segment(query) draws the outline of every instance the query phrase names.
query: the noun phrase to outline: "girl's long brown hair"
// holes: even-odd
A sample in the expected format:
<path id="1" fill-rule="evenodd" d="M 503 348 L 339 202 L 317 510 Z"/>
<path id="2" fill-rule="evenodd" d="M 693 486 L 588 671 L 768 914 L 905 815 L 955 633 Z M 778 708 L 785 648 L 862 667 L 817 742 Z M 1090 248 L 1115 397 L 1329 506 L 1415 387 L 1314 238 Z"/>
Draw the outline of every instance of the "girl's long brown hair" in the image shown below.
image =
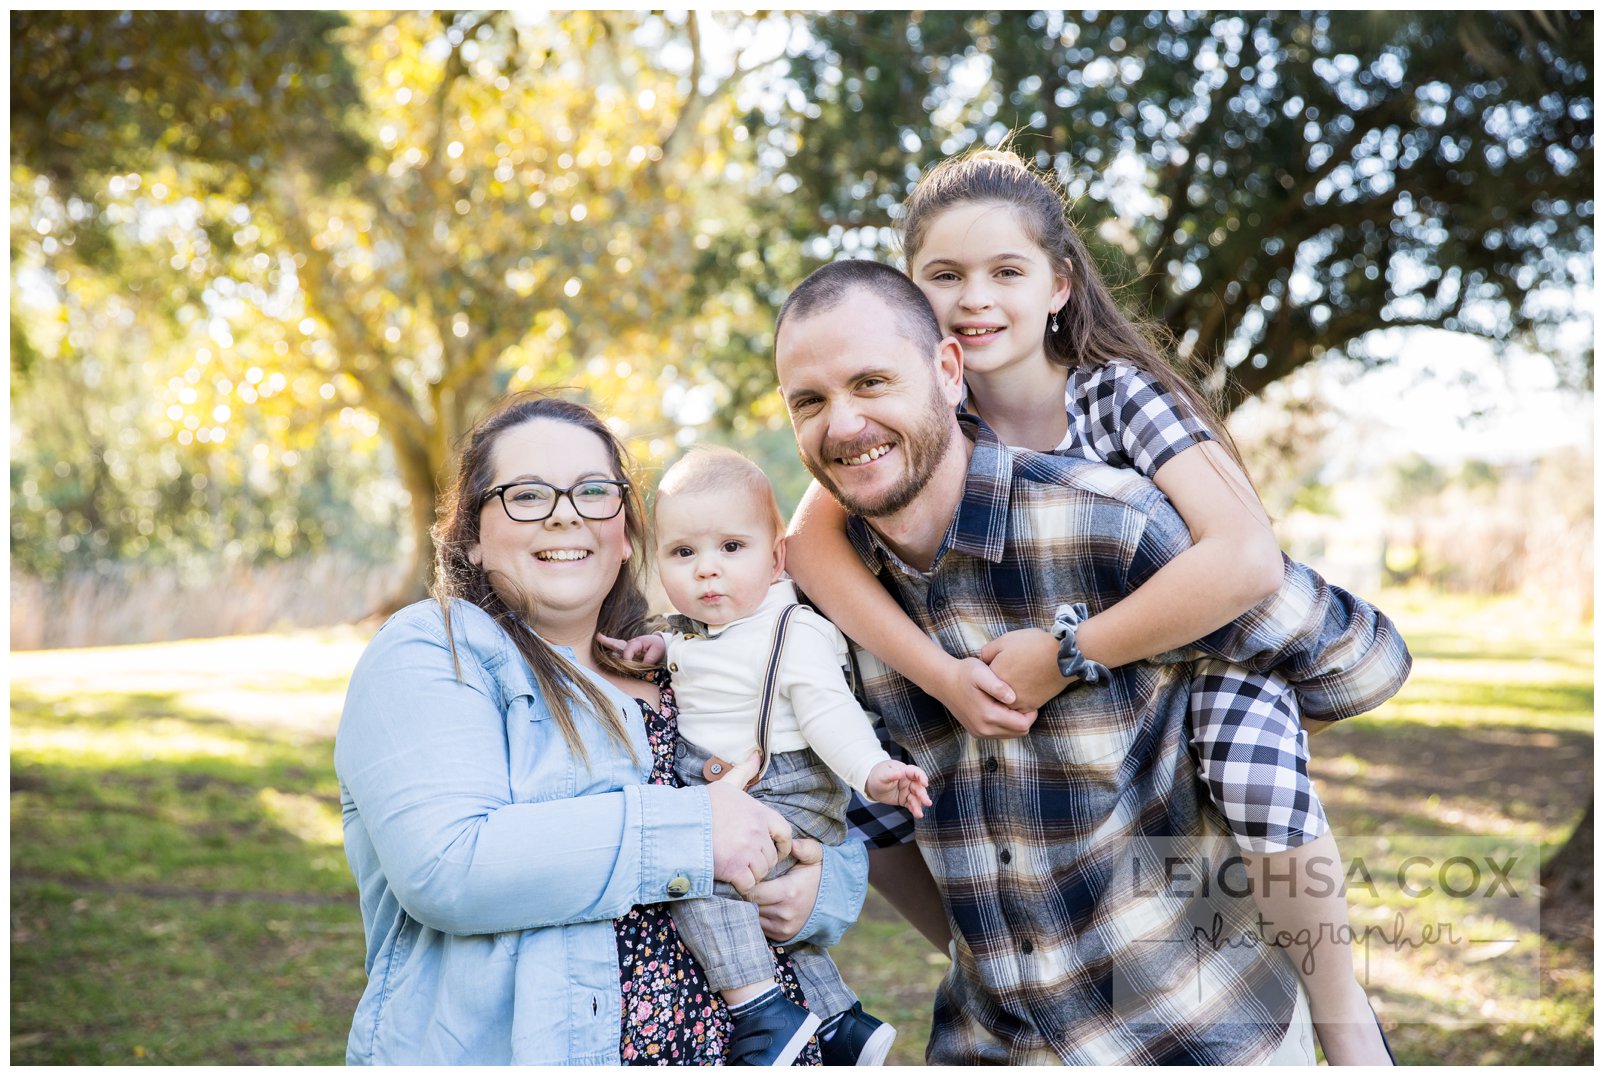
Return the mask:
<path id="1" fill-rule="evenodd" d="M 615 477 L 629 482 L 623 508 L 626 532 L 634 554 L 623 566 L 600 608 L 598 631 L 615 637 L 630 638 L 642 632 L 647 605 L 640 586 L 647 540 L 643 507 L 630 471 L 628 455 L 619 439 L 590 408 L 543 392 L 528 392 L 509 397 L 471 431 L 463 448 L 455 480 L 442 498 L 433 532 L 436 550 L 436 574 L 432 592 L 442 609 L 455 661 L 456 655 L 450 620 L 452 599 L 466 601 L 484 610 L 506 631 L 529 664 L 567 743 L 582 760 L 588 758 L 579 733 L 578 715 L 588 711 L 637 762 L 622 715 L 605 693 L 585 674 L 528 626 L 536 610 L 533 596 L 519 595 L 515 606 L 498 593 L 488 573 L 469 559 L 469 550 L 479 542 L 483 492 L 492 484 L 492 452 L 500 436 L 507 430 L 538 419 L 562 422 L 598 437 L 607 448 Z M 625 662 L 591 640 L 592 654 L 599 668 L 625 675 L 638 675 L 643 667 Z"/>
<path id="2" fill-rule="evenodd" d="M 901 241 L 909 271 L 933 220 L 947 209 L 969 202 L 1010 206 L 1028 235 L 1036 242 L 1057 274 L 1071 278 L 1070 296 L 1058 314 L 1059 329 L 1043 326 L 1045 352 L 1051 361 L 1068 369 L 1097 367 L 1113 361 L 1123 361 L 1149 374 L 1208 427 L 1239 465 L 1240 457 L 1217 412 L 1192 380 L 1164 356 L 1171 351 L 1169 333 L 1156 322 L 1129 314 L 1115 301 L 1077 230 L 1068 222 L 1066 201 L 1051 178 L 1031 168 L 1011 149 L 991 149 L 946 159 L 924 174 L 906 201 Z"/>

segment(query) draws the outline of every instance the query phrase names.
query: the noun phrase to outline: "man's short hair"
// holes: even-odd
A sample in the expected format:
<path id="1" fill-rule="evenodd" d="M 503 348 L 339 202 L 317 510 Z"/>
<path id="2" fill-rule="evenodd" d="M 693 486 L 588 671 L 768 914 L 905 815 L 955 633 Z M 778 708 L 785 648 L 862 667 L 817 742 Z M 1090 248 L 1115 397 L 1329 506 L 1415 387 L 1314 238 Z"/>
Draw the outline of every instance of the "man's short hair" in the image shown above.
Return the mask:
<path id="1" fill-rule="evenodd" d="M 758 465 L 733 449 L 716 445 L 698 445 L 693 447 L 666 471 L 658 485 L 655 504 L 660 505 L 665 497 L 714 492 L 734 492 L 744 495 L 757 508 L 759 516 L 769 523 L 776 537 L 786 534 L 786 522 L 777 502 L 771 481 Z"/>
<path id="2" fill-rule="evenodd" d="M 841 303 L 855 290 L 869 290 L 890 306 L 903 336 L 925 352 L 933 353 L 943 337 L 940 325 L 926 297 L 904 273 L 886 264 L 862 259 L 833 261 L 814 271 L 787 297 L 776 319 L 775 338 L 788 318 L 803 318 L 827 312 Z"/>

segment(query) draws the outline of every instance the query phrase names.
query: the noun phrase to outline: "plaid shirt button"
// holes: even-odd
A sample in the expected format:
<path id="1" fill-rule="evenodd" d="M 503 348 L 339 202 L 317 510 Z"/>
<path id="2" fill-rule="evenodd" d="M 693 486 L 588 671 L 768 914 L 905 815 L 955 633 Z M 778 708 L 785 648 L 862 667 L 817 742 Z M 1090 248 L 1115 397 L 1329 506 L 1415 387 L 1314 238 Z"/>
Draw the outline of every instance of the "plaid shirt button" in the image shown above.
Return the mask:
<path id="1" fill-rule="evenodd" d="M 999 853 L 999 859 L 1001 863 L 1006 864 L 1010 863 L 1012 857 L 1010 851 L 1006 848 L 1002 848 Z"/>

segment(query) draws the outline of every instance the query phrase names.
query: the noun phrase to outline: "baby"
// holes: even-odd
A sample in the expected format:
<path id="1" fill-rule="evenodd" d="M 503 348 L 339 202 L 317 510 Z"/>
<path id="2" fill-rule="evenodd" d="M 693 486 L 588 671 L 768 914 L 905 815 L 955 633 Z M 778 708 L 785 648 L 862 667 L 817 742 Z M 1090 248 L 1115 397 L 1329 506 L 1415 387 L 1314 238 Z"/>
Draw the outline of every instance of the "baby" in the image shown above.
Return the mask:
<path id="1" fill-rule="evenodd" d="M 651 664 L 667 659 L 679 708 L 679 732 L 685 751 L 676 757 L 676 773 L 688 785 L 717 779 L 758 753 L 757 726 L 778 618 L 798 600 L 792 582 L 782 578 L 785 523 L 768 479 L 755 464 L 728 448 L 696 448 L 667 471 L 659 485 L 655 507 L 655 534 L 661 582 L 679 616 L 670 617 L 671 632 L 605 644 Z M 888 756 L 846 681 L 847 645 L 839 630 L 810 608 L 799 605 L 786 629 L 769 729 L 770 761 L 748 792 L 785 815 L 799 834 L 833 845 L 844 839 L 848 784 L 870 800 L 907 807 L 918 817 L 930 803 L 925 772 Z M 825 1064 L 881 1065 L 895 1037 L 894 1028 L 866 1014 L 825 951 L 806 944 L 787 947 L 811 1011 L 787 1000 L 774 980 L 772 959 L 755 907 L 722 882 L 717 895 L 677 902 L 671 910 L 682 937 L 728 1005 L 734 1024 L 730 1064 L 789 1065 L 817 1030 Z M 795 862 L 788 858 L 776 866 L 776 875 Z"/>

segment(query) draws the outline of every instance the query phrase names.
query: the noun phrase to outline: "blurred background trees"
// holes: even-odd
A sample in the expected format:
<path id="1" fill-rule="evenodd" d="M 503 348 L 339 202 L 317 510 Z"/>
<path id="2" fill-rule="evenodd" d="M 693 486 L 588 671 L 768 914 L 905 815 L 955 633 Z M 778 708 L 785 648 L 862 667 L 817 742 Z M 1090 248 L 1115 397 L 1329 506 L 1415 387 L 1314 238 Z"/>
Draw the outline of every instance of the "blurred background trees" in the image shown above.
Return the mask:
<path id="1" fill-rule="evenodd" d="M 22 208 L 23 284 L 53 295 L 86 340 L 109 316 L 177 338 L 134 352 L 162 360 L 144 373 L 164 399 L 157 433 L 181 446 L 219 446 L 249 432 L 233 416 L 271 410 L 286 420 L 253 444 L 284 465 L 284 446 L 337 424 L 354 434 L 379 431 L 407 495 L 410 558 L 394 602 L 417 594 L 429 555 L 434 493 L 452 465 L 452 445 L 493 397 L 522 385 L 604 380 L 622 417 L 660 426 L 675 399 L 717 374 L 688 362 L 690 345 L 722 335 L 756 306 L 727 301 L 740 256 L 729 248 L 762 194 L 750 184 L 749 152 L 727 130 L 730 71 L 709 82 L 697 21 L 591 13 L 518 21 L 509 15 L 358 15 L 136 12 L 13 17 L 14 113 L 29 117 L 12 129 Z M 94 443 L 72 469 L 80 488 L 62 515 L 64 539 L 83 521 L 93 535 L 105 525 L 107 487 Z M 337 524 L 297 500 L 281 555 L 318 546 Z M 14 373 L 28 387 L 43 343 L 24 320 Z M 115 306 L 72 299 L 82 279 L 117 282 Z M 102 365 L 116 360 L 102 351 L 84 359 Z"/>
<path id="2" fill-rule="evenodd" d="M 1551 343 L 1553 326 L 1575 316 L 1552 292 L 1591 282 L 1593 191 L 1590 13 L 1346 12 L 1187 13 L 1171 11 L 1073 15 L 1045 12 L 842 12 L 820 16 L 795 77 L 812 107 L 803 125 L 808 149 L 793 165 L 825 222 L 877 250 L 923 165 L 1012 135 L 1020 155 L 1060 176 L 1081 229 L 1100 238 L 1128 303 L 1158 320 L 1232 405 L 1331 350 L 1369 358 L 1362 338 L 1380 326 L 1430 326 L 1506 340 Z M 1591 378 L 1591 351 L 1566 372 L 1579 383 Z"/>
<path id="3" fill-rule="evenodd" d="M 41 583 L 40 617 L 68 579 L 157 571 L 216 586 L 220 572 L 327 556 L 385 582 L 346 586 L 367 605 L 391 605 L 422 592 L 435 490 L 452 466 L 454 441 L 491 399 L 512 388 L 568 384 L 604 406 L 653 469 L 695 437 L 733 440 L 769 465 L 789 502 L 802 479 L 772 388 L 769 324 L 786 291 L 818 262 L 842 255 L 895 259 L 896 208 L 924 167 L 948 154 L 1004 141 L 1058 176 L 1124 302 L 1158 321 L 1231 407 L 1329 356 L 1380 365 L 1397 356 L 1395 329 L 1432 325 L 1548 356 L 1562 386 L 1592 390 L 1592 15 L 1587 13 L 850 13 L 779 15 L 602 13 L 21 12 L 12 14 L 12 543 L 14 572 Z M 1264 457 L 1319 469 L 1309 434 Z"/>

